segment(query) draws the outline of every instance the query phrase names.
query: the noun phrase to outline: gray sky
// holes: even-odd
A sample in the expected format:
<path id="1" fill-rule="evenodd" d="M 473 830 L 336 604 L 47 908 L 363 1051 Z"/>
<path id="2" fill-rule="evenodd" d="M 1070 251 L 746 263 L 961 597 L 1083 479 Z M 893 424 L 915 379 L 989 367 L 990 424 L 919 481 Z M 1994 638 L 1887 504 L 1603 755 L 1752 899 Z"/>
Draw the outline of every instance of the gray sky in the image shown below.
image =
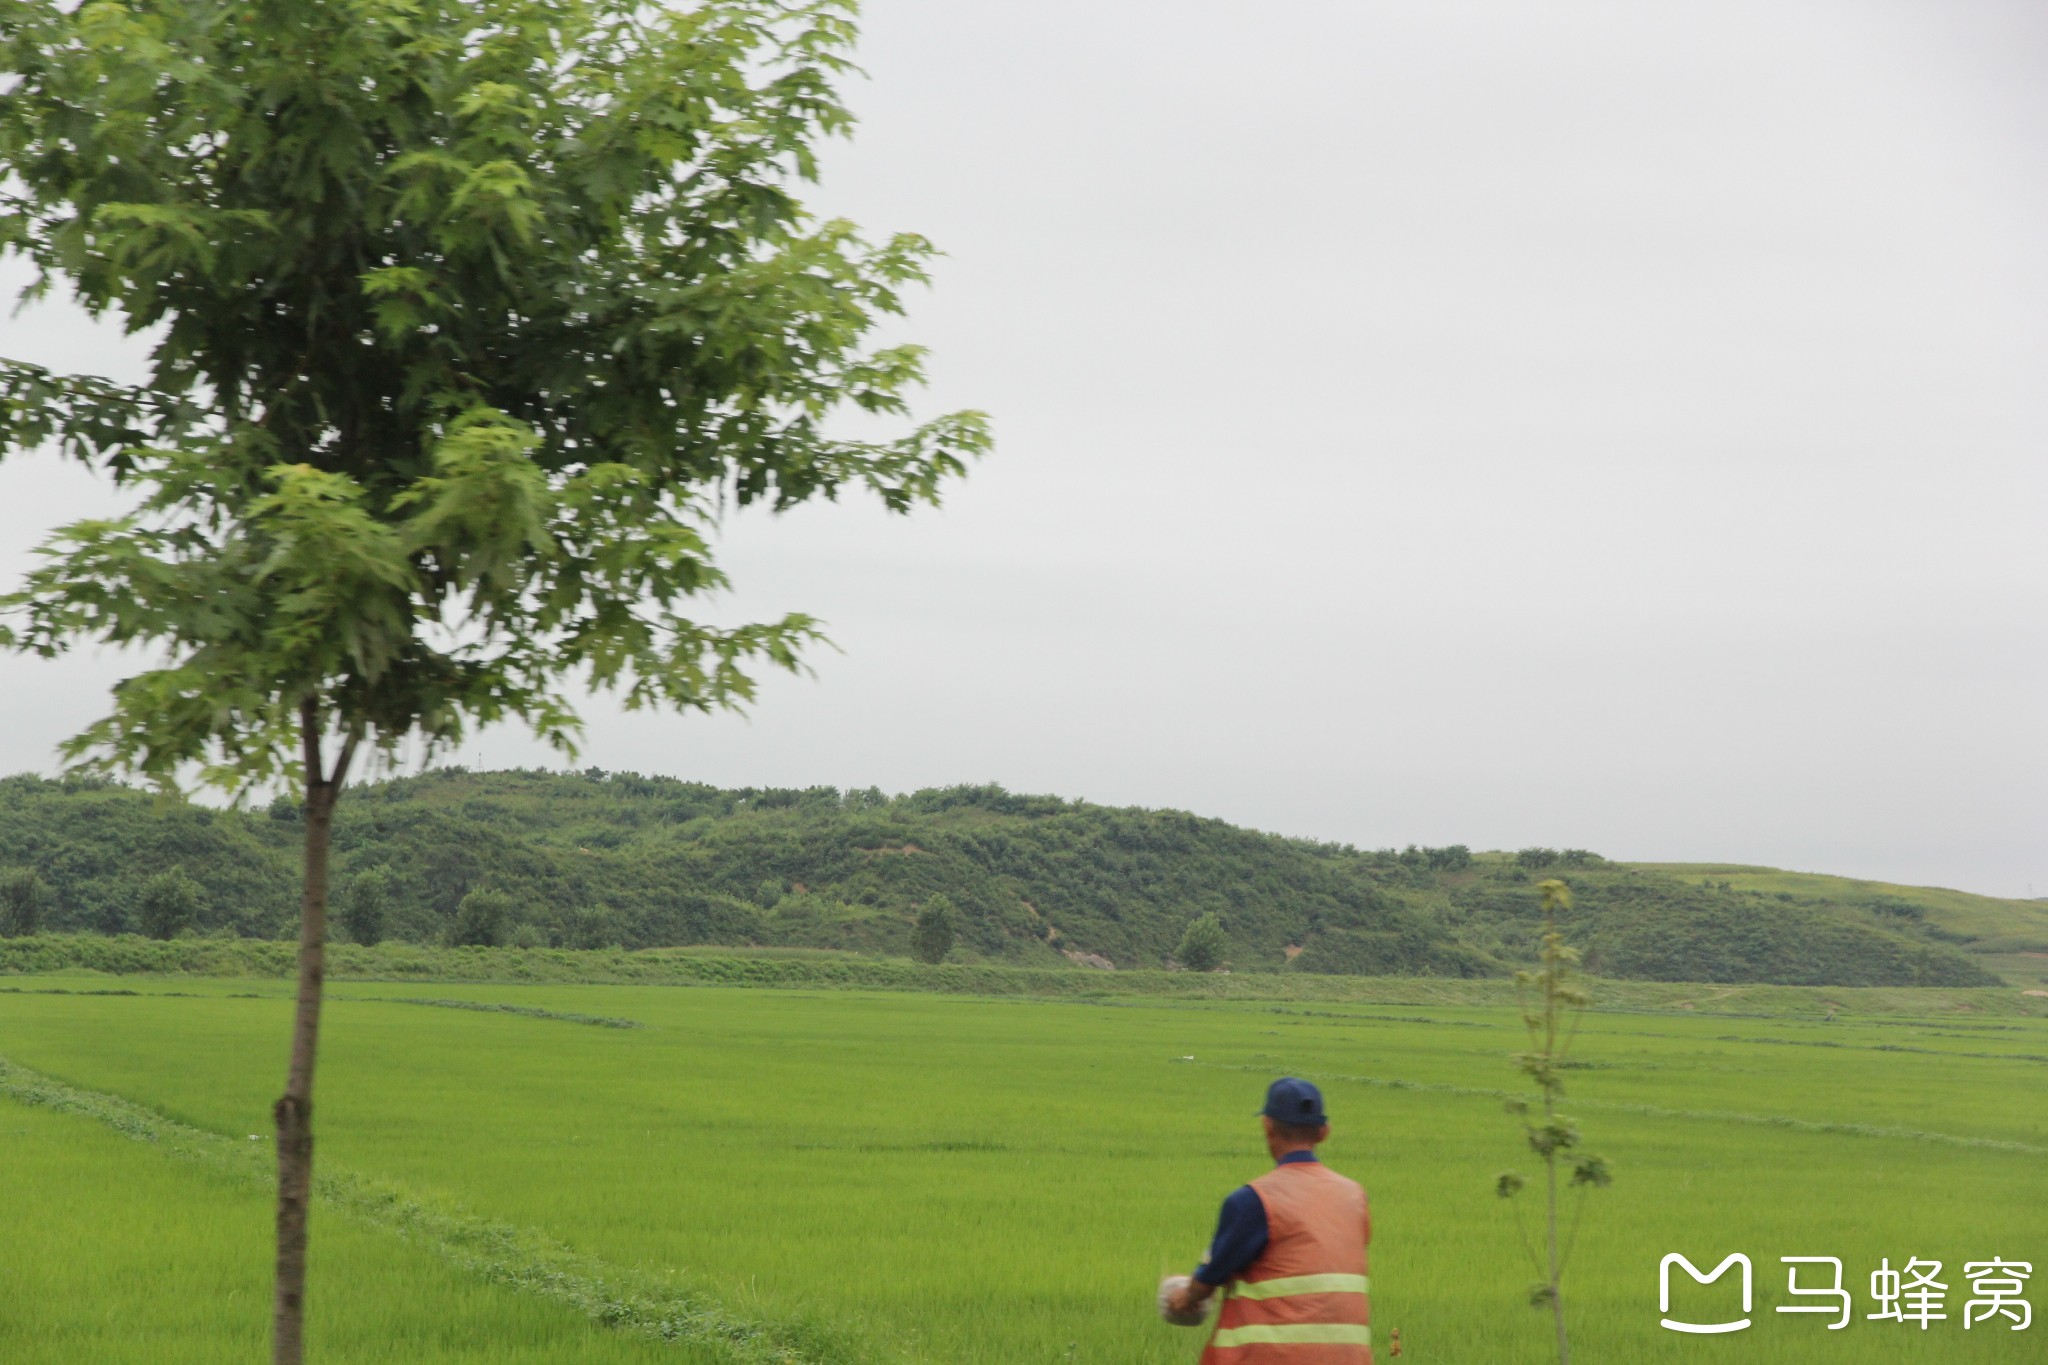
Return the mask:
<path id="1" fill-rule="evenodd" d="M 968 781 L 1190 811 L 1356 844 L 1585 845 L 1614 857 L 1744 861 L 2048 896 L 2048 538 L 2040 533 L 2048 492 L 2048 8 L 2031 0 L 1371 3 L 869 0 L 856 141 L 832 151 L 813 204 L 879 231 L 920 230 L 950 253 L 902 333 L 935 348 L 929 407 L 992 410 L 1001 448 L 937 511 L 897 520 L 858 504 L 733 522 L 722 555 L 739 588 L 720 618 L 802 609 L 826 618 L 843 652 L 818 655 L 816 679 L 770 682 L 750 719 L 626 715 L 592 701 L 585 762 L 729 784 L 922 786 Z M 0 660 L 0 771 L 53 768 L 52 744 L 99 714 L 114 660 Z M 0 464 L 0 576 L 13 577 L 42 528 L 106 505 L 85 477 L 42 458 Z M 0 321 L 0 353 L 131 377 L 137 349 L 59 306 Z M 470 764 L 553 763 L 519 735 L 490 733 L 461 755 Z"/>

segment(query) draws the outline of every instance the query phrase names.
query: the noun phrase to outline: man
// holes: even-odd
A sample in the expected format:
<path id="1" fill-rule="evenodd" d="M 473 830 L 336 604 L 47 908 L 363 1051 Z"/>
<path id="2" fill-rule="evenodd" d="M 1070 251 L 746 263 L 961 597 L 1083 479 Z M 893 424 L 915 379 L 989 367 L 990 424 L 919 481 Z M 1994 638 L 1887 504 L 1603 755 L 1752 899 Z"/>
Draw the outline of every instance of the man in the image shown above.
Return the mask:
<path id="1" fill-rule="evenodd" d="M 1314 1150 L 1330 1133 L 1320 1091 L 1305 1079 L 1283 1078 L 1272 1083 L 1259 1116 L 1275 1168 L 1225 1199 L 1210 1252 L 1189 1282 L 1168 1297 L 1167 1308 L 1192 1319 L 1220 1287 L 1224 1301 L 1201 1365 L 1372 1365 L 1367 1266 L 1370 1219 L 1364 1188 L 1320 1164 Z"/>

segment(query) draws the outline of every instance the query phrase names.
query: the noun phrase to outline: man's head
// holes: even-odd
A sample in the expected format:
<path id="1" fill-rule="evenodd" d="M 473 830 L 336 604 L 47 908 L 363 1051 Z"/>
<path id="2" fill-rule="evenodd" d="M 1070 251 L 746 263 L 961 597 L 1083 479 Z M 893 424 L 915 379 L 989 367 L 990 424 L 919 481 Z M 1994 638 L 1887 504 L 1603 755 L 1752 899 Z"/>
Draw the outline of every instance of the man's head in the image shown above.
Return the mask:
<path id="1" fill-rule="evenodd" d="M 1329 1129 L 1320 1092 L 1311 1082 L 1287 1076 L 1269 1085 L 1265 1104 L 1260 1113 L 1269 1150 L 1276 1159 L 1289 1152 L 1310 1149 L 1327 1138 Z"/>

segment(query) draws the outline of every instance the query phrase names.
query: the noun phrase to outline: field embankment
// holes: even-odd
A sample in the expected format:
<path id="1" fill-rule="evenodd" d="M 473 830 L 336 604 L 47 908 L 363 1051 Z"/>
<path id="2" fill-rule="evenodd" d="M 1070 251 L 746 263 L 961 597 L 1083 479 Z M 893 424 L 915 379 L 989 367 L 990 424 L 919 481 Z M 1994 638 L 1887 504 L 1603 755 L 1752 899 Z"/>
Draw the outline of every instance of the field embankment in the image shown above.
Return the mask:
<path id="1" fill-rule="evenodd" d="M 701 986 L 915 992 L 995 997 L 1276 1001 L 1499 1007 L 1517 1003 L 1516 985 L 1505 979 L 1326 976 L 1298 973 L 1209 973 L 1022 968 L 991 964 L 928 964 L 813 950 L 738 952 L 681 949 L 626 951 L 334 944 L 328 950 L 328 976 L 335 981 Z M 1860 1014 L 2048 1017 L 2048 1000 L 2013 988 L 1831 987 L 1596 980 L 1597 1008 L 1729 1014 L 1803 1015 Z M 86 973 L 107 978 L 98 988 L 122 990 L 115 977 L 290 979 L 295 971 L 296 944 L 232 939 L 149 940 L 134 936 L 50 935 L 0 941 L 0 991 L 59 987 L 8 983 L 29 974 Z M 61 989 L 92 990 L 95 982 L 72 978 Z"/>

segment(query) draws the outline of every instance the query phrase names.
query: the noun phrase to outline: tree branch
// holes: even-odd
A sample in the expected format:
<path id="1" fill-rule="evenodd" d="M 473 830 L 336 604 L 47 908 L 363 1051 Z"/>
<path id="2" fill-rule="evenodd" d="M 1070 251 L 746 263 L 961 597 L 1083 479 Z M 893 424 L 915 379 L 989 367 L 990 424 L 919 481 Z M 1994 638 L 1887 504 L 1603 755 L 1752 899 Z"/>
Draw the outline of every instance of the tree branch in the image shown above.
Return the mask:
<path id="1" fill-rule="evenodd" d="M 85 462 L 110 458 L 121 473 L 121 452 L 131 446 L 172 441 L 204 424 L 207 414 L 184 396 L 147 387 L 131 387 L 89 375 L 63 375 L 27 362 L 0 357 L 0 457 L 54 443 L 62 453 Z"/>
<path id="2" fill-rule="evenodd" d="M 362 732 L 355 730 L 347 735 L 336 759 L 331 780 L 332 787 L 338 792 L 347 779 L 352 762 L 358 748 Z"/>
<path id="3" fill-rule="evenodd" d="M 322 760 L 315 699 L 309 695 L 300 702 L 300 712 L 304 781 L 309 801 L 325 783 L 322 767 Z"/>

